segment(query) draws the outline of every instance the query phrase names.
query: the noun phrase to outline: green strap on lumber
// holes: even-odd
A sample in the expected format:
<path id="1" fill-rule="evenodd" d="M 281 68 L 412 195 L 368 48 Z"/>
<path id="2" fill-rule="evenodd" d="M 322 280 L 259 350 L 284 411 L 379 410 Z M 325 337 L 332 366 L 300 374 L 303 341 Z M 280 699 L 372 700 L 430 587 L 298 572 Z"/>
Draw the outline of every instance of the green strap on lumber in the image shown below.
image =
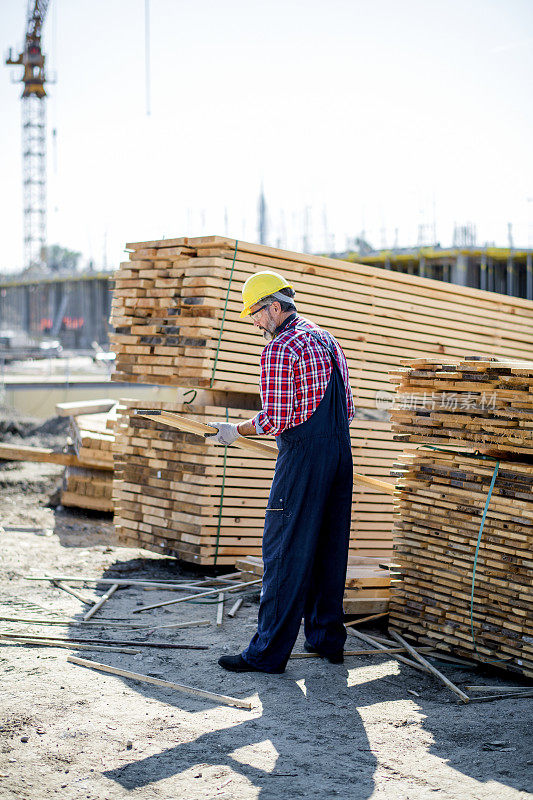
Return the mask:
<path id="1" fill-rule="evenodd" d="M 486 460 L 495 461 L 494 457 L 485 455 L 476 450 L 472 453 L 460 451 L 433 445 L 425 444 L 417 448 L 417 452 L 419 450 L 427 449 L 435 451 L 454 455 L 463 457 L 480 459 L 481 460 Z"/>
<path id="2" fill-rule="evenodd" d="M 484 658 L 477 648 L 474 632 L 473 615 L 474 594 L 476 573 L 478 556 L 484 525 L 490 501 L 498 473 L 500 463 L 497 459 L 495 466 L 481 521 L 475 551 L 472 577 L 470 607 L 470 630 L 474 649 L 481 661 L 485 663 L 501 663 L 509 659 L 499 659 L 489 660 Z"/>
<path id="3" fill-rule="evenodd" d="M 210 388 L 212 388 L 214 383 L 215 375 L 219 354 L 222 336 L 229 296 L 235 264 L 238 246 L 238 239 L 235 243 L 235 248 L 232 265 L 229 278 L 225 301 L 221 323 L 215 357 L 210 384 Z"/>
<path id="4" fill-rule="evenodd" d="M 470 631 L 474 649 L 479 659 L 484 663 L 496 664 L 508 661 L 510 657 L 502 659 L 486 659 L 479 651 L 477 647 L 474 631 L 473 612 L 475 582 L 479 550 L 486 517 L 499 469 L 500 461 L 478 452 L 470 453 L 460 452 L 453 450 L 432 445 L 424 445 L 425 448 L 435 451 L 447 453 L 464 457 L 476 458 L 495 462 L 493 474 L 483 512 L 477 539 L 474 557 L 471 586 L 470 609 Z"/>
<path id="5" fill-rule="evenodd" d="M 183 400 L 184 404 L 188 405 L 192 405 L 194 402 L 196 398 L 197 394 L 197 390 L 193 389 L 189 389 L 191 390 L 186 391 L 183 396 Z M 190 400 L 186 399 L 188 395 L 192 395 L 192 396 Z"/>
<path id="6" fill-rule="evenodd" d="M 227 455 L 228 447 L 227 444 L 224 448 L 223 469 L 221 489 L 220 496 L 216 538 L 215 549 L 214 563 L 216 566 L 218 557 L 220 535 L 222 516 L 223 505 L 225 486 L 226 473 Z M 229 422 L 229 411 L 226 407 L 226 422 Z"/>

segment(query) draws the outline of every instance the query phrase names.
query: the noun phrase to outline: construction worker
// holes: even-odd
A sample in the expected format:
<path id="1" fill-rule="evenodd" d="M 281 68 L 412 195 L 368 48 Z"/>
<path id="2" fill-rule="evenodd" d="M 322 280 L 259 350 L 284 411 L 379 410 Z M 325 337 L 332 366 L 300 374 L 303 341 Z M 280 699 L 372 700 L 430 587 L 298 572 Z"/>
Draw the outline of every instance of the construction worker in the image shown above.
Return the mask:
<path id="1" fill-rule="evenodd" d="M 218 663 L 227 670 L 238 672 L 257 671 L 280 674 L 284 671 L 304 616 L 307 652 L 317 652 L 333 663 L 342 663 L 346 632 L 343 622 L 343 601 L 350 529 L 353 480 L 353 467 L 348 426 L 354 415 L 353 401 L 345 356 L 333 336 L 297 314 L 292 286 L 277 272 L 263 271 L 251 276 L 243 286 L 243 317 L 249 316 L 268 341 L 261 355 L 261 389 L 262 409 L 254 418 L 239 424 L 215 422 L 218 432 L 206 439 L 226 445 L 233 443 L 238 435 L 275 435 L 279 451 L 265 518 L 262 549 L 264 570 L 257 631 L 242 654 L 222 656 Z"/>

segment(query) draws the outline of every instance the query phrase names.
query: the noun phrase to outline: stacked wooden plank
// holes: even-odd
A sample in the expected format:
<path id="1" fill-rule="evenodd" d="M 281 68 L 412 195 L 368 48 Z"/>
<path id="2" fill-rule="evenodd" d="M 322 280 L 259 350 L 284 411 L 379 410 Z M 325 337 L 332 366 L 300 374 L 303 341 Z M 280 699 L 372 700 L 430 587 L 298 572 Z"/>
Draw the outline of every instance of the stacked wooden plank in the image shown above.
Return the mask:
<path id="1" fill-rule="evenodd" d="M 233 564 L 238 556 L 261 552 L 261 537 L 264 515 L 275 464 L 274 458 L 257 457 L 255 453 L 206 443 L 202 437 L 181 432 L 135 414 L 135 410 L 161 408 L 203 421 L 210 420 L 226 421 L 226 410 L 218 406 L 190 406 L 182 404 L 123 401 L 118 412 L 115 448 L 115 524 L 121 543 L 176 555 L 184 560 L 199 564 Z M 231 419 L 235 421 L 247 419 L 251 411 L 244 409 L 231 409 Z"/>
<path id="2" fill-rule="evenodd" d="M 72 466 L 67 466 L 64 475 L 61 496 L 61 505 L 107 512 L 113 512 L 112 492 L 113 488 L 113 465 L 114 427 L 116 419 L 115 405 L 108 410 L 71 416 L 70 425 L 73 445 L 77 458 L 77 463 Z M 75 411 L 74 404 L 69 404 L 74 407 L 70 410 Z"/>
<path id="3" fill-rule="evenodd" d="M 400 458 L 402 476 L 398 483 L 398 520 L 395 526 L 394 559 L 401 579 L 392 591 L 390 625 L 423 644 L 436 642 L 444 649 L 533 676 L 533 457 L 533 393 L 533 364 L 484 360 L 463 360 L 450 364 L 423 359 L 409 362 L 405 371 L 396 375 L 398 386 L 398 407 L 392 411 L 395 439 L 429 444 Z M 486 514 L 482 535 L 480 531 L 485 508 Z M 493 478 L 494 488 L 487 504 Z"/>
<path id="4" fill-rule="evenodd" d="M 113 469 L 114 426 L 116 418 L 114 408 L 108 412 L 104 412 L 79 415 L 71 417 L 70 429 L 74 448 L 81 465 L 89 463 L 100 463 L 102 468 Z"/>
<path id="5" fill-rule="evenodd" d="M 336 335 L 347 356 L 358 417 L 352 424 L 354 463 L 358 472 L 386 479 L 403 443 L 393 441 L 387 419 L 363 419 L 372 416 L 381 392 L 390 390 L 388 371 L 399 366 L 400 358 L 432 355 L 461 356 L 489 350 L 506 357 L 526 358 L 533 342 L 533 303 L 357 264 L 274 249 L 215 236 L 192 239 L 185 238 L 128 244 L 131 258 L 117 269 L 111 321 L 116 329 L 112 342 L 117 355 L 116 380 L 201 388 L 204 404 L 229 406 L 231 419 L 236 411 L 252 406 L 237 398 L 257 398 L 260 354 L 265 341 L 249 320 L 240 320 L 242 282 L 257 270 L 273 269 L 282 273 L 295 285 L 298 311 Z M 391 555 L 393 508 L 390 496 L 355 486 L 352 548 L 361 555 Z"/>
<path id="6" fill-rule="evenodd" d="M 175 430 L 136 414 L 137 409 L 162 409 L 204 422 L 211 420 L 225 421 L 226 409 L 215 405 L 132 401 L 122 401 L 116 430 L 115 453 L 115 520 L 121 542 L 163 552 L 179 554 L 182 559 L 204 564 L 231 564 L 238 556 L 260 555 L 264 515 L 275 464 L 275 458 L 232 448 L 224 455 L 224 448 L 206 443 L 203 438 Z M 355 555 L 390 555 L 392 543 L 392 522 L 391 495 L 355 485 L 352 512 L 351 552 Z M 374 457 L 366 455 L 368 426 L 375 424 L 362 419 L 352 425 L 352 443 L 358 472 L 372 476 L 385 474 L 387 460 L 397 456 L 403 446 L 393 443 Z M 230 408 L 227 412 L 230 422 L 250 418 L 251 410 Z"/>
<path id="7" fill-rule="evenodd" d="M 117 330 L 112 342 L 117 355 L 115 380 L 159 383 L 256 393 L 259 369 L 259 356 L 265 341 L 248 320 L 240 320 L 241 288 L 247 277 L 261 269 L 279 270 L 295 286 L 299 312 L 335 334 L 348 358 L 356 407 L 375 407 L 376 392 L 389 389 L 388 370 L 397 366 L 401 358 L 433 355 L 461 356 L 486 352 L 511 358 L 528 358 L 533 344 L 533 302 L 352 263 L 291 252 L 243 242 L 212 236 L 193 239 L 186 238 L 129 244 L 131 261 L 123 263 L 117 272 L 111 319 Z"/>
<path id="8" fill-rule="evenodd" d="M 392 376 L 397 384 L 397 400 L 391 414 L 396 441 L 472 448 L 487 454 L 533 458 L 533 361 L 523 362 L 495 360 L 463 360 L 452 363 L 443 363 L 439 360 L 420 360 L 406 362 L 408 367 Z"/>
<path id="9" fill-rule="evenodd" d="M 378 558 L 367 558 L 350 555 L 347 572 L 344 600 L 344 609 L 347 614 L 370 614 L 387 612 L 389 607 L 391 578 L 387 563 Z M 237 560 L 235 565 L 237 569 L 241 571 L 241 578 L 245 579 L 249 573 L 259 576 L 263 576 L 263 563 L 260 557 L 249 556 Z"/>
<path id="10" fill-rule="evenodd" d="M 63 478 L 61 496 L 61 505 L 112 513 L 114 509 L 112 497 L 113 489 L 113 472 L 106 470 L 97 470 L 73 466 L 66 468 Z"/>
<path id="11" fill-rule="evenodd" d="M 438 452 L 422 449 L 404 459 L 405 476 L 399 483 L 398 510 L 400 519 L 396 522 L 393 560 L 401 580 L 393 585 L 390 609 L 390 626 L 423 644 L 429 643 L 476 660 L 486 661 L 533 676 L 533 464 L 508 461 L 501 461 L 486 517 L 475 570 L 473 614 L 471 622 L 470 609 L 476 547 L 480 525 L 496 462 L 464 453 Z"/>

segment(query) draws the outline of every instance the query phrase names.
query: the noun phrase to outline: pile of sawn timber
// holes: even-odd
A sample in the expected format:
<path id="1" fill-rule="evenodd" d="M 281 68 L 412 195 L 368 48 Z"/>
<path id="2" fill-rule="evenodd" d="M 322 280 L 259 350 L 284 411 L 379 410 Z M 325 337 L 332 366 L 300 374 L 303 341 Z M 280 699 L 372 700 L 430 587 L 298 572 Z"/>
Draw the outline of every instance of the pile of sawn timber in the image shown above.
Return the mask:
<path id="1" fill-rule="evenodd" d="M 396 440 L 410 443 L 421 442 L 439 445 L 464 447 L 469 446 L 489 455 L 514 454 L 533 457 L 533 362 L 509 362 L 498 360 L 464 360 L 460 362 L 444 364 L 430 360 L 409 361 L 411 368 L 392 377 L 397 384 L 397 407 L 391 413 Z"/>
<path id="2" fill-rule="evenodd" d="M 422 644 L 437 644 L 440 648 L 533 677 L 533 453 L 532 443 L 533 415 L 533 363 L 512 364 L 488 360 L 450 364 L 414 361 L 399 378 L 398 409 L 393 411 L 393 428 L 401 441 L 426 443 L 436 448 L 423 447 L 402 457 L 397 499 L 399 518 L 395 525 L 394 564 L 401 579 L 393 584 L 390 612 L 390 626 Z M 456 396 L 457 406 L 435 411 L 427 403 L 439 403 L 444 390 Z M 476 561 L 476 549 L 482 518 L 496 466 L 496 478 L 487 511 Z M 429 400 L 428 390 L 436 396 Z"/>
<path id="3" fill-rule="evenodd" d="M 253 413 L 249 410 L 207 405 L 123 400 L 119 406 L 115 437 L 115 480 L 114 487 L 115 519 L 119 540 L 127 546 L 140 546 L 200 564 L 233 564 L 236 558 L 248 555 L 260 555 L 264 515 L 275 465 L 275 458 L 237 449 L 208 444 L 202 436 L 181 432 L 136 414 L 144 409 L 163 409 L 200 421 L 226 421 L 226 412 L 232 421 L 246 420 Z M 372 490 L 367 494 L 355 485 L 352 510 L 352 528 L 350 548 L 353 554 L 389 557 L 392 544 L 392 509 L 388 509 L 391 497 Z M 364 452 L 369 421 L 354 421 L 351 428 L 352 448 L 355 453 Z M 381 512 L 381 520 L 376 520 L 382 495 L 389 503 Z M 398 455 L 403 446 L 397 444 L 395 450 L 389 448 L 390 458 Z"/>
<path id="4" fill-rule="evenodd" d="M 122 401 L 118 409 L 115 445 L 115 481 L 114 485 L 115 523 L 119 541 L 126 546 L 137 546 L 177 556 L 186 561 L 204 565 L 213 564 L 234 564 L 237 557 L 260 552 L 264 515 L 275 464 L 275 458 L 259 457 L 254 453 L 233 447 L 226 448 L 206 443 L 202 437 L 172 429 L 158 422 L 135 414 L 136 410 L 162 408 L 203 422 L 207 420 L 226 421 L 226 409 L 215 406 L 190 406 L 183 404 L 132 401 Z M 249 410 L 232 409 L 232 420 L 245 420 L 251 415 Z"/>
<path id="5" fill-rule="evenodd" d="M 386 479 L 403 443 L 393 441 L 385 411 L 376 421 L 376 393 L 390 390 L 388 371 L 398 366 L 401 358 L 443 354 L 450 357 L 489 351 L 512 358 L 526 358 L 533 343 L 533 302 L 338 260 L 285 251 L 243 242 L 213 236 L 193 239 L 183 238 L 128 244 L 131 258 L 116 271 L 111 321 L 116 331 L 111 340 L 118 359 L 114 380 L 190 387 L 214 393 L 210 404 L 218 405 L 217 394 L 228 392 L 257 397 L 260 354 L 265 341 L 248 320 L 240 320 L 242 282 L 258 270 L 273 269 L 282 273 L 294 284 L 299 312 L 335 334 L 347 356 L 358 417 L 352 424 L 355 467 L 360 473 Z M 391 496 L 355 486 L 352 547 L 358 554 L 383 557 L 391 553 L 393 512 Z M 251 407 L 234 399 L 229 406 L 230 421 L 240 420 L 239 409 Z"/>
<path id="6" fill-rule="evenodd" d="M 113 512 L 113 463 L 114 429 L 116 418 L 115 406 L 109 411 L 76 415 L 70 416 L 70 428 L 73 444 L 78 460 L 78 465 L 66 466 L 62 484 L 61 501 L 62 505 L 89 509 L 106 512 Z M 101 468 L 96 468 L 87 464 L 98 464 Z"/>

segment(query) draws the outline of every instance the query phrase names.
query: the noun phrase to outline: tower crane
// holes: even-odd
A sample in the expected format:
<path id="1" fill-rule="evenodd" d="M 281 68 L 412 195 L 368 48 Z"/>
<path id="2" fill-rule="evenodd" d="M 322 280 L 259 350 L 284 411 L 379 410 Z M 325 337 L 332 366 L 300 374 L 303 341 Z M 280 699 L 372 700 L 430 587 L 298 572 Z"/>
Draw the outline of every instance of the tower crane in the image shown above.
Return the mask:
<path id="1" fill-rule="evenodd" d="M 22 93 L 23 214 L 24 264 L 26 268 L 43 263 L 43 249 L 46 243 L 46 122 L 45 59 L 41 47 L 41 32 L 50 0 L 28 0 L 24 49 L 17 57 L 13 58 L 11 48 L 5 63 L 9 65 L 21 65 L 24 69 L 21 81 L 24 85 Z"/>

